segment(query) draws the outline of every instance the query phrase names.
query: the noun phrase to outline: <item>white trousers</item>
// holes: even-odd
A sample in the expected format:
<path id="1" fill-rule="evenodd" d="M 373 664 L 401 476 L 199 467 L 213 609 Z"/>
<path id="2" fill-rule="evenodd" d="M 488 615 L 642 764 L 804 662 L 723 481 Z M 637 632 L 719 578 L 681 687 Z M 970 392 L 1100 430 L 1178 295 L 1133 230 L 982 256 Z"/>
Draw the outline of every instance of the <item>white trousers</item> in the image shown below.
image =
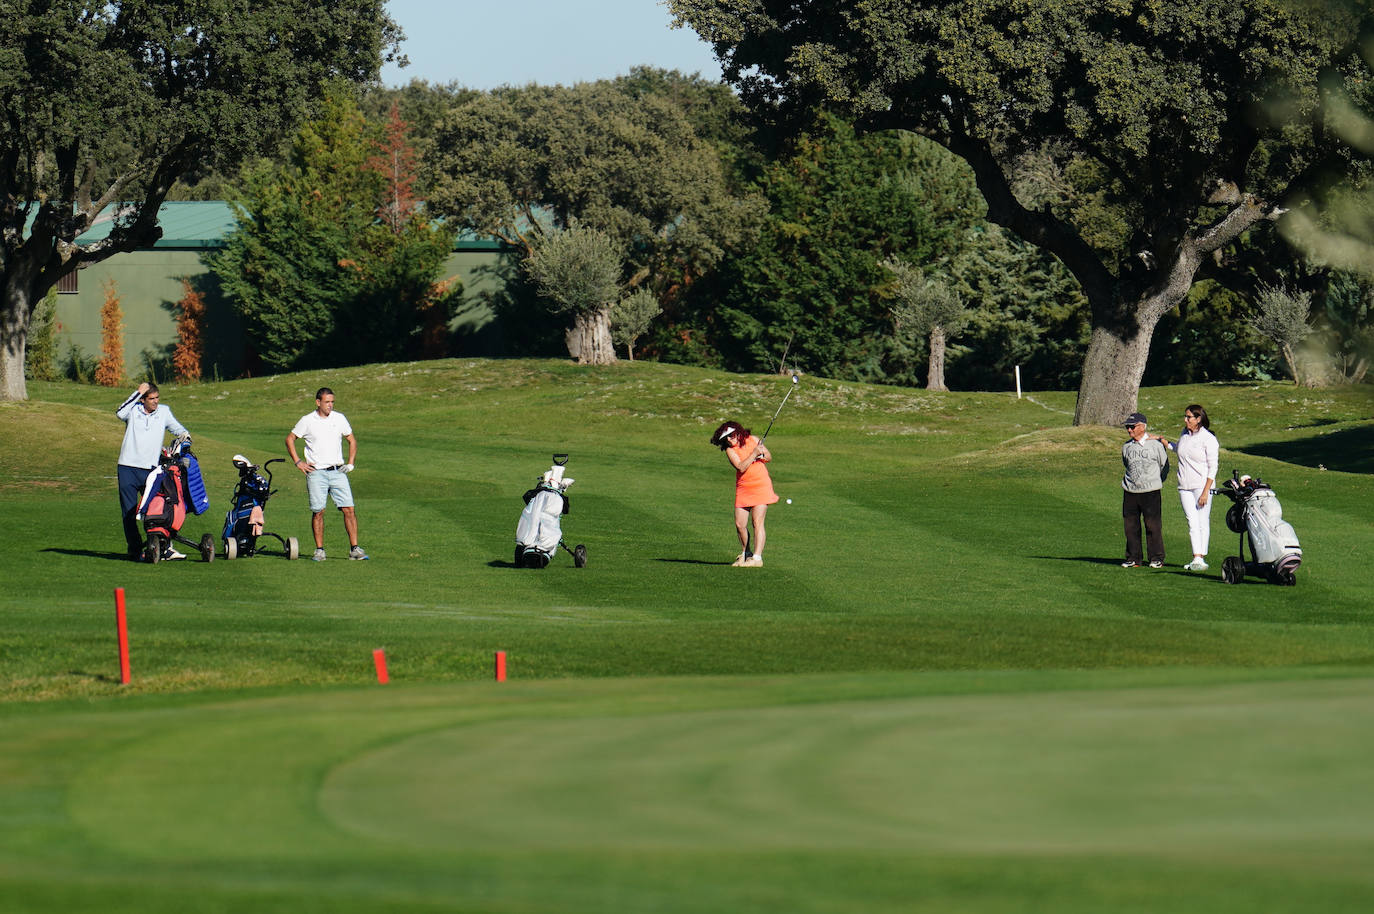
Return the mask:
<path id="1" fill-rule="evenodd" d="M 1188 526 L 1193 555 L 1205 556 L 1208 552 L 1210 529 L 1210 513 L 1214 496 L 1210 496 L 1205 506 L 1199 508 L 1197 502 L 1205 489 L 1178 489 L 1180 500 Z"/>

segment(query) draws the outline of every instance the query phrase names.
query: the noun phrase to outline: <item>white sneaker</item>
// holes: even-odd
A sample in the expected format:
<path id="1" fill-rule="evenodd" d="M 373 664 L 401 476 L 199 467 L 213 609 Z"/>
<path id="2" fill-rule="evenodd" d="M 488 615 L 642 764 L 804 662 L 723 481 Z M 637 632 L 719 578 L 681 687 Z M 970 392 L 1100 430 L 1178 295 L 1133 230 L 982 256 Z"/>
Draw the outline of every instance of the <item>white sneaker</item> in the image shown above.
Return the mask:
<path id="1" fill-rule="evenodd" d="M 317 548 L 312 557 L 312 561 L 321 562 L 326 560 L 326 551 L 322 548 Z"/>
<path id="2" fill-rule="evenodd" d="M 161 561 L 167 561 L 182 560 L 186 559 L 186 555 L 183 554 L 171 547 L 167 547 L 164 551 L 161 557 Z"/>
<path id="3" fill-rule="evenodd" d="M 368 560 L 369 556 L 365 552 L 360 545 L 355 545 L 351 547 L 348 557 L 351 560 Z"/>
<path id="4" fill-rule="evenodd" d="M 1161 568 L 1164 566 L 1164 562 L 1159 560 L 1154 560 L 1149 562 L 1149 568 Z"/>
<path id="5" fill-rule="evenodd" d="M 1183 567 L 1188 571 L 1204 571 L 1208 569 L 1208 565 L 1202 558 L 1195 558 Z"/>

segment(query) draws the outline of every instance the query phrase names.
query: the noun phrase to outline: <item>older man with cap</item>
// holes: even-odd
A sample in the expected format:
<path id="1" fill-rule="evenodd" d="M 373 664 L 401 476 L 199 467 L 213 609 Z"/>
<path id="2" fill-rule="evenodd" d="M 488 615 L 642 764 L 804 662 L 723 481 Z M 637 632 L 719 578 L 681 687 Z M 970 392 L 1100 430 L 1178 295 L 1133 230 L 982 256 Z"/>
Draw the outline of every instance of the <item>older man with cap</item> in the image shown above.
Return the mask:
<path id="1" fill-rule="evenodd" d="M 1140 526 L 1144 522 L 1149 567 L 1156 568 L 1163 567 L 1165 555 L 1162 531 L 1162 486 L 1169 473 L 1168 449 L 1158 439 L 1148 436 L 1146 415 L 1134 411 L 1123 422 L 1129 436 L 1122 448 L 1122 459 L 1126 470 L 1122 480 L 1123 496 L 1122 509 L 1126 542 L 1126 553 L 1123 567 L 1139 567 L 1143 560 Z"/>

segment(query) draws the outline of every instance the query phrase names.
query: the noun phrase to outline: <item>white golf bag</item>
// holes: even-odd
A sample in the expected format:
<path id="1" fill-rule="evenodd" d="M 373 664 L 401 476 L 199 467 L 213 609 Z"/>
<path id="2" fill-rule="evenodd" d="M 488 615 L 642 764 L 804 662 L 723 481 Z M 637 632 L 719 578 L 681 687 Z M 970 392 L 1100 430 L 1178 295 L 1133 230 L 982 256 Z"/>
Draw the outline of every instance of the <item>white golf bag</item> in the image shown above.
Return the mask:
<path id="1" fill-rule="evenodd" d="M 1233 476 L 1217 492 L 1231 498 L 1233 502 L 1226 515 L 1226 522 L 1229 529 L 1240 534 L 1240 555 L 1226 558 L 1223 563 L 1223 579 L 1230 583 L 1238 583 L 1248 574 L 1266 578 L 1274 584 L 1291 585 L 1296 584 L 1295 573 L 1302 561 L 1302 550 L 1292 524 L 1283 520 L 1280 502 L 1273 490 L 1259 479 L 1239 475 L 1233 470 Z M 1248 534 L 1252 560 L 1247 562 L 1245 558 L 1245 541 Z"/>
<path id="2" fill-rule="evenodd" d="M 535 486 L 524 494 L 525 505 L 517 524 L 514 560 L 517 567 L 545 568 L 559 547 L 567 549 L 562 537 L 561 518 L 571 510 L 566 492 L 575 480 L 563 476 L 568 454 L 554 454 L 552 467 L 544 473 Z M 570 551 L 576 567 L 586 567 L 586 547 L 580 544 Z"/>

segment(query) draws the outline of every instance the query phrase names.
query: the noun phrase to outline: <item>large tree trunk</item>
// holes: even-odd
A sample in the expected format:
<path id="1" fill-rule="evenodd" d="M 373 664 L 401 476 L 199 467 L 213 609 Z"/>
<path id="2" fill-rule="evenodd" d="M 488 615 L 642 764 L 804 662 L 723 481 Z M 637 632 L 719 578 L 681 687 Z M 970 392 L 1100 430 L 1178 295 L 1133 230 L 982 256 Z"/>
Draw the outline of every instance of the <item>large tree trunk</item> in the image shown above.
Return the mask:
<path id="1" fill-rule="evenodd" d="M 614 351 L 610 328 L 610 306 L 598 310 L 580 312 L 576 315 L 573 327 L 568 330 L 565 338 L 570 356 L 580 364 L 611 364 L 617 361 Z"/>
<path id="2" fill-rule="evenodd" d="M 0 401 L 25 400 L 27 396 L 25 370 L 27 335 L 30 324 L 33 298 L 28 284 L 22 281 L 11 272 L 4 275 L 0 288 L 0 341 Z"/>
<path id="3" fill-rule="evenodd" d="M 1085 360 L 1074 420 L 1074 425 L 1120 425 L 1126 416 L 1137 410 L 1139 386 L 1146 366 L 1151 340 L 1158 316 L 1148 320 L 1148 327 L 1143 325 L 1147 320 L 1143 315 L 1131 333 L 1100 324 L 1094 327 Z"/>
<path id="4" fill-rule="evenodd" d="M 945 351 L 946 345 L 944 328 L 937 325 L 932 328 L 929 339 L 929 356 L 927 389 L 938 391 L 947 391 L 944 375 Z"/>

